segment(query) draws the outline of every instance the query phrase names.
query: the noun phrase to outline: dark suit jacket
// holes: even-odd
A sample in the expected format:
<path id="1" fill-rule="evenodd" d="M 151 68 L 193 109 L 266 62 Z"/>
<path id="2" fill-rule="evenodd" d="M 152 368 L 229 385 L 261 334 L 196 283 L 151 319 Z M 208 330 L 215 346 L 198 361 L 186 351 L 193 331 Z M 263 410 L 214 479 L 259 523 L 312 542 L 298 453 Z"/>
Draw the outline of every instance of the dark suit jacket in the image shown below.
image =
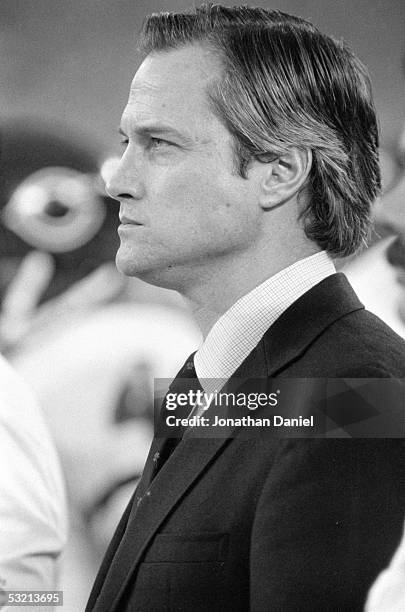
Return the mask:
<path id="1" fill-rule="evenodd" d="M 231 611 L 276 612 L 333 611 L 346 612 L 362 610 L 368 589 L 380 571 L 385 567 L 399 542 L 405 515 L 405 442 L 400 439 L 242 439 L 237 435 L 225 439 L 183 439 L 151 483 L 153 458 L 161 445 L 159 439 L 153 442 L 141 482 L 118 527 L 101 567 L 86 610 L 96 612 Z M 294 303 L 268 331 L 236 373 L 241 377 L 405 377 L 405 343 L 375 316 L 364 310 L 343 274 L 337 274 L 325 279 Z"/>

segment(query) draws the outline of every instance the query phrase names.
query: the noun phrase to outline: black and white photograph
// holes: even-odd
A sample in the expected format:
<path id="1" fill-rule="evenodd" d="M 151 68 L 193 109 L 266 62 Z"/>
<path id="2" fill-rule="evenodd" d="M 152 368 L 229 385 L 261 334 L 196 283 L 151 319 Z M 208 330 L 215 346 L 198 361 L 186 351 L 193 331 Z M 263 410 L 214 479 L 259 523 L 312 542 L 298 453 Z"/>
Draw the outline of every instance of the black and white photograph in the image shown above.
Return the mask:
<path id="1" fill-rule="evenodd" d="M 0 608 L 1 612 L 405 612 L 405 8 L 403 0 L 305 0 L 200 2 L 189 0 L 0 0 Z"/>

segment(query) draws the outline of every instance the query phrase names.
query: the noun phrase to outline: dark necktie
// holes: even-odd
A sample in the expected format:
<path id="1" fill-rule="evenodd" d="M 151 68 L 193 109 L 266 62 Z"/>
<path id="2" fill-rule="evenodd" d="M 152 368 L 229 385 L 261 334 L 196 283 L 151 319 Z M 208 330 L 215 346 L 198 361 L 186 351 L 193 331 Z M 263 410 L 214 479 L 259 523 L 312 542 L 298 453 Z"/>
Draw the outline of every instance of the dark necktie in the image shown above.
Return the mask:
<path id="1" fill-rule="evenodd" d="M 196 391 L 203 390 L 199 382 L 194 365 L 194 353 L 192 353 L 187 360 L 171 384 L 162 404 L 161 414 L 165 414 L 165 406 L 168 393 L 180 394 L 178 393 L 187 393 L 191 390 Z M 178 437 L 171 437 L 166 439 L 159 453 L 154 459 L 154 470 L 152 476 L 152 480 L 164 464 L 169 458 L 181 440 L 180 434 Z M 189 405 L 182 408 L 181 416 L 177 411 L 177 416 L 187 417 L 193 407 Z"/>

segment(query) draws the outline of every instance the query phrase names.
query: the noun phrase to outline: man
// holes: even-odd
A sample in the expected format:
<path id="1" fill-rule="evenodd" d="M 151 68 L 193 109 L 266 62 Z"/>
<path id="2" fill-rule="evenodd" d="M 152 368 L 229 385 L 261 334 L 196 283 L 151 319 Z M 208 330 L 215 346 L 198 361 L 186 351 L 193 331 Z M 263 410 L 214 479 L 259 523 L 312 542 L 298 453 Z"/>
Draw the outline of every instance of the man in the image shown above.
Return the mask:
<path id="1" fill-rule="evenodd" d="M 122 272 L 177 291 L 189 298 L 206 339 L 192 361 L 188 361 L 176 380 L 196 375 L 203 385 L 216 376 L 234 383 L 237 379 L 335 378 L 403 377 L 405 345 L 390 329 L 363 308 L 343 275 L 336 274 L 330 256 L 346 255 L 356 250 L 368 234 L 371 204 L 379 190 L 376 120 L 366 70 L 344 45 L 325 36 L 305 21 L 282 13 L 244 7 L 232 8 L 208 5 L 190 14 L 151 15 L 144 27 L 145 58 L 133 80 L 121 127 L 125 152 L 107 191 L 121 202 L 117 265 Z M 90 596 L 87 611 L 227 610 L 280 611 L 362 610 L 370 584 L 389 559 L 401 535 L 405 492 L 390 484 L 405 477 L 405 446 L 401 440 L 288 439 L 256 438 L 235 427 L 227 438 L 193 438 L 188 430 L 178 444 L 154 439 L 140 484 L 117 529 Z"/>

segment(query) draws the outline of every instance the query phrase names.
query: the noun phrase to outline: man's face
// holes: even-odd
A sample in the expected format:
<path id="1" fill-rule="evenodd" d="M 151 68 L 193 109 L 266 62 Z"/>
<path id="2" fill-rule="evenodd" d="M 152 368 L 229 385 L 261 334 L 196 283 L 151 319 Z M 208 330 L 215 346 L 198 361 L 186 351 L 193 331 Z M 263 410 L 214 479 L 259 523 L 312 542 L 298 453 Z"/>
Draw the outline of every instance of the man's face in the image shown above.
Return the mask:
<path id="1" fill-rule="evenodd" d="M 142 278 L 154 284 L 180 289 L 204 276 L 215 273 L 216 266 L 252 248 L 259 230 L 259 209 L 253 181 L 242 179 L 237 172 L 231 135 L 210 109 L 206 89 L 210 81 L 221 74 L 219 63 L 209 52 L 197 46 L 188 46 L 184 48 L 148 55 L 135 75 L 121 123 L 125 151 L 118 167 L 107 186 L 108 193 L 121 202 L 119 235 L 121 242 L 117 255 L 117 266 L 125 274 Z"/>

